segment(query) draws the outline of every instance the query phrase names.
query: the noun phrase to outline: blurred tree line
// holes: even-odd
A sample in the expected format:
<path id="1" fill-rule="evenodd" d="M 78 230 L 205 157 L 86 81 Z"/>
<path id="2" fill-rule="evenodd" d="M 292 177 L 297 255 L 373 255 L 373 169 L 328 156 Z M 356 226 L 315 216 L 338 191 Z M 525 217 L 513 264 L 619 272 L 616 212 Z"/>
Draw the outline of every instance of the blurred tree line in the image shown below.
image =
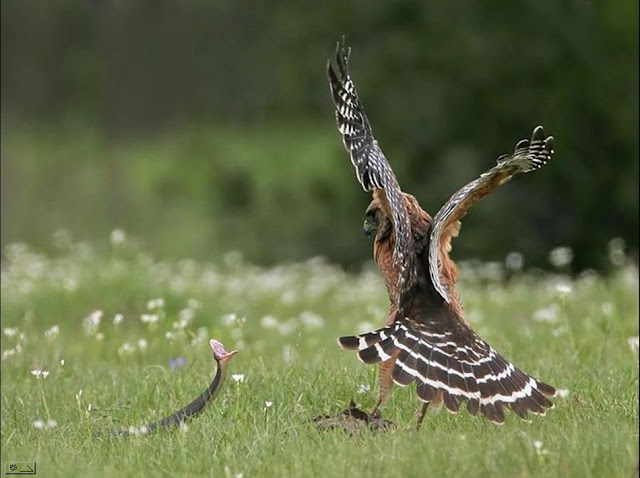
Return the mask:
<path id="1" fill-rule="evenodd" d="M 518 177 L 478 204 L 463 221 L 462 233 L 454 248 L 455 257 L 500 260 L 512 249 L 524 253 L 527 265 L 545 265 L 549 250 L 562 244 L 574 249 L 574 269 L 607 267 L 607 244 L 614 236 L 623 238 L 631 255 L 638 258 L 638 1 L 533 0 L 478 2 L 472 0 L 311 2 L 120 0 L 63 1 L 6 0 L 2 1 L 2 244 L 20 239 L 45 246 L 53 231 L 64 226 L 81 238 L 94 238 L 120 226 L 161 254 L 214 258 L 230 249 L 241 249 L 251 260 L 264 263 L 322 255 L 345 264 L 359 264 L 371 255 L 370 246 L 361 235 L 360 224 L 369 196 L 361 191 L 335 127 L 324 67 L 342 33 L 352 47 L 351 71 L 376 134 L 404 190 L 413 193 L 432 215 L 460 187 L 476 177 L 539 123 L 557 139 L 554 162 L 534 174 Z"/>

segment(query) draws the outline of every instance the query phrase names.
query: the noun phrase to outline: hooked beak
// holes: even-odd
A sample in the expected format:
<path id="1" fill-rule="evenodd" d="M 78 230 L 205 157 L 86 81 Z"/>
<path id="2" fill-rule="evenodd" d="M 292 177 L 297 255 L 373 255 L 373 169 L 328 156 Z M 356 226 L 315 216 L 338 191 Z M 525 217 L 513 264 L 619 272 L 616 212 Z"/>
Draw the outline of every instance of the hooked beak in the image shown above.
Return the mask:
<path id="1" fill-rule="evenodd" d="M 376 228 L 375 224 L 367 220 L 365 220 L 363 226 L 363 232 L 368 238 L 374 231 L 375 233 Z"/>

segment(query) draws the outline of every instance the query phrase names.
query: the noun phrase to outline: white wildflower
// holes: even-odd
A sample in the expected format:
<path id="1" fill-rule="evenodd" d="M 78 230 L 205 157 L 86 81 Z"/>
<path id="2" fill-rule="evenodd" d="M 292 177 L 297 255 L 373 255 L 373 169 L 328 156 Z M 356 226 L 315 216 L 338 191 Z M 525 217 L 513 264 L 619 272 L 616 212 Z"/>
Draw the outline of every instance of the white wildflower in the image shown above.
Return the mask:
<path id="1" fill-rule="evenodd" d="M 140 435 L 144 435 L 148 434 L 148 427 L 145 425 L 143 425 L 138 428 L 138 431 Z"/>
<path id="2" fill-rule="evenodd" d="M 65 365 L 65 360 L 63 359 L 60 360 L 60 365 L 63 366 Z"/>
<path id="3" fill-rule="evenodd" d="M 18 334 L 18 330 L 19 329 L 15 328 L 8 327 L 3 330 L 3 333 L 8 337 L 12 337 L 17 335 Z"/>
<path id="4" fill-rule="evenodd" d="M 297 323 L 295 319 L 290 319 L 285 322 L 280 324 L 278 327 L 280 334 L 286 336 L 286 335 L 290 335 L 296 328 L 297 327 Z"/>
<path id="5" fill-rule="evenodd" d="M 188 282 L 186 278 L 180 275 L 175 275 L 177 276 L 172 277 L 170 281 L 169 288 L 170 286 L 171 291 L 177 294 L 181 294 L 185 292 L 188 286 Z"/>
<path id="6" fill-rule="evenodd" d="M 224 315 L 221 319 L 222 323 L 226 326 L 232 326 L 236 323 L 238 318 L 236 313 L 231 313 Z"/>
<path id="7" fill-rule="evenodd" d="M 552 323 L 557 321 L 560 312 L 560 308 L 558 304 L 554 303 L 548 307 L 541 309 L 537 310 L 533 315 L 533 320 L 540 322 L 547 322 Z"/>
<path id="8" fill-rule="evenodd" d="M 502 263 L 498 262 L 487 262 L 481 266 L 479 271 L 482 277 L 487 280 L 492 281 L 498 281 L 502 279 L 504 274 Z"/>
<path id="9" fill-rule="evenodd" d="M 194 309 L 190 308 L 185 308 L 180 311 L 178 315 L 181 322 L 190 323 L 193 319 L 195 317 L 195 313 Z"/>
<path id="10" fill-rule="evenodd" d="M 300 315 L 300 320 L 302 324 L 308 328 L 319 328 L 323 327 L 325 322 L 323 317 L 319 315 L 312 312 L 307 311 L 303 311 Z"/>
<path id="11" fill-rule="evenodd" d="M 630 347 L 632 351 L 640 349 L 639 348 L 639 336 L 632 336 L 627 339 L 628 346 Z"/>
<path id="12" fill-rule="evenodd" d="M 181 319 L 176 322 L 173 322 L 172 327 L 177 330 L 179 331 L 183 331 L 189 324 L 189 321 L 182 319 Z"/>
<path id="13" fill-rule="evenodd" d="M 625 261 L 625 241 L 621 238 L 613 238 L 609 243 L 608 251 L 609 257 L 610 262 L 614 265 L 619 267 L 624 265 Z"/>
<path id="14" fill-rule="evenodd" d="M 46 370 L 34 369 L 35 370 L 31 370 L 31 374 L 35 376 L 36 378 L 41 379 L 39 378 L 45 379 L 47 378 L 50 372 Z"/>
<path id="15" fill-rule="evenodd" d="M 33 428 L 38 429 L 42 429 L 46 427 L 45 422 L 39 419 L 37 420 L 35 420 L 32 424 Z"/>
<path id="16" fill-rule="evenodd" d="M 234 382 L 239 383 L 243 383 L 245 380 L 245 375 L 243 374 L 232 374 L 231 377 Z"/>
<path id="17" fill-rule="evenodd" d="M 113 245 L 119 245 L 124 243 L 126 239 L 126 235 L 124 231 L 121 229 L 116 229 L 111 232 L 110 236 L 110 240 Z"/>
<path id="18" fill-rule="evenodd" d="M 273 404 L 273 402 L 271 401 L 265 401 L 265 406 L 266 408 L 270 408 Z"/>
<path id="19" fill-rule="evenodd" d="M 600 284 L 601 279 L 597 272 L 592 269 L 587 269 L 580 273 L 574 283 L 577 287 L 583 290 L 588 289 L 592 289 L 596 287 Z"/>
<path id="20" fill-rule="evenodd" d="M 224 469 L 225 473 L 225 477 L 229 478 L 233 477 L 234 478 L 243 478 L 244 476 L 245 475 L 241 472 L 232 473 L 230 466 L 225 465 Z"/>
<path id="21" fill-rule="evenodd" d="M 130 343 L 126 342 L 121 346 L 119 347 L 118 351 L 118 355 L 122 356 L 127 355 L 133 353 L 135 349 Z"/>
<path id="22" fill-rule="evenodd" d="M 2 358 L 3 360 L 11 356 L 15 355 L 18 351 L 16 350 L 19 345 L 15 348 L 7 349 L 3 351 L 2 356 Z"/>
<path id="23" fill-rule="evenodd" d="M 123 314 L 119 314 L 121 313 L 114 315 L 113 322 L 114 326 L 118 326 L 119 324 L 123 322 L 124 318 Z"/>
<path id="24" fill-rule="evenodd" d="M 572 285 L 569 281 L 565 280 L 559 280 L 555 282 L 554 287 L 557 292 L 561 295 L 566 295 L 570 294 L 573 290 L 573 286 Z"/>
<path id="25" fill-rule="evenodd" d="M 93 335 L 96 333 L 103 315 L 103 310 L 96 310 L 83 319 L 83 327 L 85 331 L 89 335 Z"/>
<path id="26" fill-rule="evenodd" d="M 571 392 L 567 389 L 561 388 L 563 389 L 557 389 L 557 393 L 558 397 L 563 398 L 567 398 Z"/>
<path id="27" fill-rule="evenodd" d="M 552 330 L 552 335 L 555 337 L 559 337 L 567 333 L 567 327 L 563 326 L 561 327 L 559 327 Z"/>
<path id="28" fill-rule="evenodd" d="M 533 442 L 533 445 L 536 451 L 536 454 L 541 455 L 547 455 L 548 453 L 549 452 L 545 449 L 543 449 L 543 442 L 538 440 Z"/>
<path id="29" fill-rule="evenodd" d="M 153 324 L 157 323 L 159 318 L 158 314 L 142 314 L 140 318 L 141 321 L 145 323 L 152 324 Z"/>
<path id="30" fill-rule="evenodd" d="M 280 299 L 280 300 L 283 304 L 288 305 L 294 303 L 297 299 L 297 295 L 295 291 L 291 290 L 288 290 L 281 294 Z"/>
<path id="31" fill-rule="evenodd" d="M 524 255 L 519 252 L 511 252 L 506 256 L 505 263 L 506 267 L 511 270 L 521 270 L 524 264 Z"/>
<path id="32" fill-rule="evenodd" d="M 359 334 L 369 332 L 377 328 L 375 325 L 370 322 L 366 321 L 365 321 L 358 323 L 356 326 L 356 330 L 357 330 Z"/>
<path id="33" fill-rule="evenodd" d="M 261 326 L 265 328 L 277 328 L 279 325 L 277 318 L 272 315 L 267 315 L 263 317 L 262 317 L 260 321 Z"/>
<path id="34" fill-rule="evenodd" d="M 202 303 L 196 299 L 192 298 L 191 297 L 188 301 L 188 307 L 191 309 L 198 309 L 202 307 Z"/>
<path id="35" fill-rule="evenodd" d="M 56 338 L 59 333 L 60 329 L 58 325 L 55 325 L 49 328 L 50 329 L 45 330 L 44 335 L 47 339 L 52 340 Z"/>
<path id="36" fill-rule="evenodd" d="M 102 341 L 104 338 L 104 333 L 100 332 L 99 332 L 95 334 L 95 339 L 98 341 Z"/>
<path id="37" fill-rule="evenodd" d="M 160 309 L 164 308 L 165 303 L 163 298 L 156 298 L 148 301 L 146 306 L 148 310 L 153 310 Z"/>
<path id="38" fill-rule="evenodd" d="M 57 422 L 54 420 L 49 419 L 48 421 L 47 419 L 46 426 L 48 428 L 55 428 L 57 426 Z"/>
<path id="39" fill-rule="evenodd" d="M 171 331 L 167 331 L 166 333 L 165 331 L 165 338 L 168 340 L 175 340 L 177 337 L 176 333 L 175 333 Z"/>
<path id="40" fill-rule="evenodd" d="M 549 261 L 554 267 L 561 268 L 567 266 L 572 262 L 573 258 L 573 252 L 571 248 L 566 246 L 564 247 L 558 247 L 552 250 L 549 255 Z"/>
<path id="41" fill-rule="evenodd" d="M 357 392 L 359 394 L 366 394 L 371 391 L 369 390 L 371 389 L 370 385 L 366 384 L 361 384 L 358 389 Z"/>
<path id="42" fill-rule="evenodd" d="M 139 350 L 143 351 L 147 349 L 148 345 L 148 343 L 146 339 L 143 338 L 139 339 L 138 342 L 137 342 Z"/>
<path id="43" fill-rule="evenodd" d="M 638 272 L 638 268 L 633 265 L 629 265 L 623 269 L 622 278 L 624 285 L 637 291 L 639 282 Z"/>
<path id="44" fill-rule="evenodd" d="M 208 329 L 205 327 L 199 327 L 197 331 L 196 337 L 192 339 L 191 344 L 191 345 L 195 345 L 202 342 L 206 341 L 208 338 Z"/>

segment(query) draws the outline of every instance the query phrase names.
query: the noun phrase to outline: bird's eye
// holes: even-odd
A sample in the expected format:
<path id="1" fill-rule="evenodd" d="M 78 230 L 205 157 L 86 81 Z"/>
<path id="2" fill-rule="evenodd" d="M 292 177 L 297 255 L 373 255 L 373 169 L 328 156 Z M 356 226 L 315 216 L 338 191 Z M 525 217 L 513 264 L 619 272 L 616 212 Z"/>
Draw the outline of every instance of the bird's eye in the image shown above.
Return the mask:
<path id="1" fill-rule="evenodd" d="M 378 216 L 377 212 L 379 211 L 375 210 L 370 210 L 366 211 L 365 216 L 365 222 L 371 223 L 375 223 L 374 224 L 378 222 Z"/>

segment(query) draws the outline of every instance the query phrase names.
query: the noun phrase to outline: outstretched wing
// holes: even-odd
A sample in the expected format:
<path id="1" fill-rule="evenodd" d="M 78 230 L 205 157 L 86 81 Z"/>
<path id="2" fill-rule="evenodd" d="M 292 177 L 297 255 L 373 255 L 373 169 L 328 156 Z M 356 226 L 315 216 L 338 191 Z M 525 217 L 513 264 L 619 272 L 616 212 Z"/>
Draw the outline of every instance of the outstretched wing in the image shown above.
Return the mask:
<path id="1" fill-rule="evenodd" d="M 344 45 L 344 38 L 337 45 L 334 65 L 329 59 L 327 63 L 327 71 L 333 100 L 335 104 L 338 129 L 343 137 L 343 142 L 350 155 L 351 161 L 355 168 L 357 177 L 364 190 L 382 192 L 381 197 L 386 205 L 393 224 L 395 237 L 394 258 L 395 263 L 400 265 L 399 290 L 406 290 L 406 285 L 412 282 L 415 275 L 415 254 L 409 216 L 399 184 L 390 166 L 372 133 L 372 129 L 357 94 L 356 89 L 348 70 L 348 62 L 351 50 Z"/>
<path id="2" fill-rule="evenodd" d="M 517 143 L 513 154 L 500 156 L 497 161 L 497 165 L 456 192 L 438 212 L 434 218 L 429 247 L 429 270 L 430 278 L 435 289 L 446 301 L 450 302 L 449 292 L 441 280 L 441 262 L 439 252 L 444 241 L 451 241 L 450 231 L 457 231 L 458 227 L 450 227 L 464 216 L 472 205 L 516 174 L 527 172 L 540 168 L 550 160 L 553 153 L 553 136 L 545 137 L 543 126 L 539 126 L 533 130 L 531 140 L 524 139 Z"/>

